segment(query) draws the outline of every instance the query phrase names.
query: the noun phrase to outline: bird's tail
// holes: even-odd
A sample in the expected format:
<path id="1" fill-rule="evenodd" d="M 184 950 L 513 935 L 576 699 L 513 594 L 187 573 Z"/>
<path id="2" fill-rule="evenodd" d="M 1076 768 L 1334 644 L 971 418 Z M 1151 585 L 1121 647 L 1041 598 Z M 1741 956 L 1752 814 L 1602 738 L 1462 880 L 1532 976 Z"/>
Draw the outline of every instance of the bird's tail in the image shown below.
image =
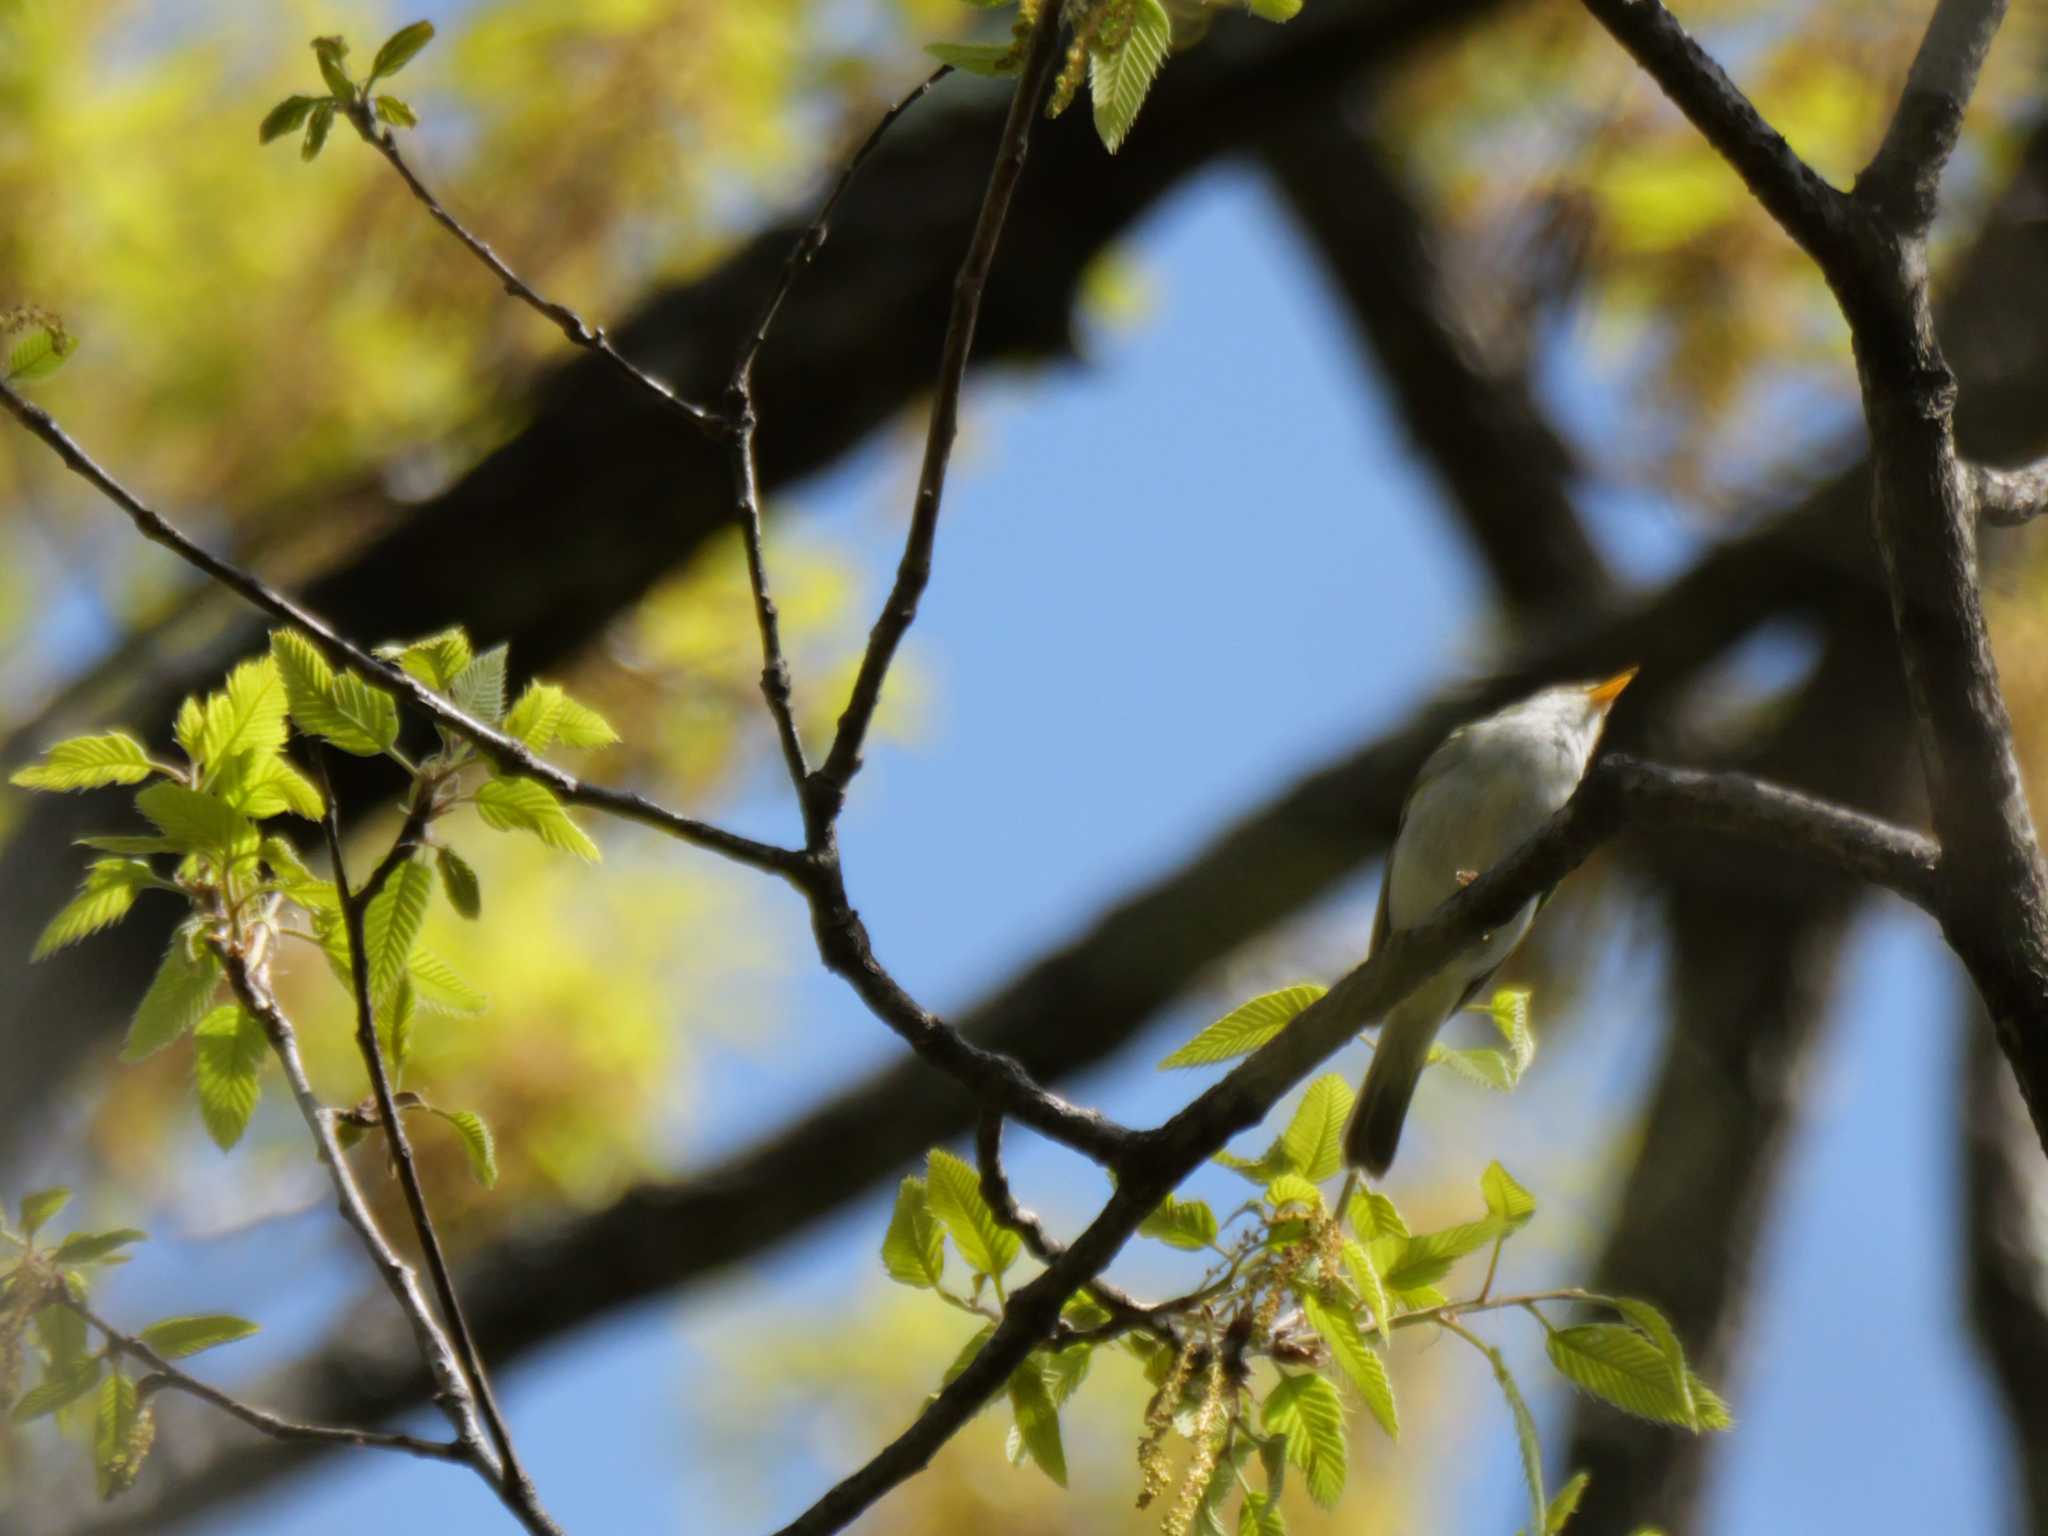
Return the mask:
<path id="1" fill-rule="evenodd" d="M 1394 1158 L 1411 1100 L 1426 1064 L 1433 1037 L 1442 1022 L 1439 1009 L 1417 1009 L 1413 997 L 1388 1016 L 1382 1028 L 1374 1055 L 1344 1135 L 1345 1162 L 1375 1178 L 1384 1174 Z"/>

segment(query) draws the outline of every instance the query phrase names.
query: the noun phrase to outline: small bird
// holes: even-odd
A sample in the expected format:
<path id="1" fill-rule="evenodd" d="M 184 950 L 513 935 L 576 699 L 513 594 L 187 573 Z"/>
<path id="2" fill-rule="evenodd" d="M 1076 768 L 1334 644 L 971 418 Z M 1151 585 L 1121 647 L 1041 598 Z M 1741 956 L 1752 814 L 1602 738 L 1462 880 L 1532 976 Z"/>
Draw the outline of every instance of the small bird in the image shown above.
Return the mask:
<path id="1" fill-rule="evenodd" d="M 1420 924 L 1441 903 L 1534 835 L 1572 796 L 1584 777 L 1612 706 L 1637 672 L 1634 666 L 1600 682 L 1554 686 L 1453 731 L 1426 760 L 1409 792 L 1388 858 L 1370 952 L 1377 952 L 1390 931 Z M 1507 923 L 1486 934 L 1394 1007 L 1387 1015 L 1343 1141 L 1347 1163 L 1377 1178 L 1391 1165 L 1410 1102 L 1435 1037 L 1445 1022 L 1476 995 L 1524 938 L 1546 894 L 1533 898 Z"/>

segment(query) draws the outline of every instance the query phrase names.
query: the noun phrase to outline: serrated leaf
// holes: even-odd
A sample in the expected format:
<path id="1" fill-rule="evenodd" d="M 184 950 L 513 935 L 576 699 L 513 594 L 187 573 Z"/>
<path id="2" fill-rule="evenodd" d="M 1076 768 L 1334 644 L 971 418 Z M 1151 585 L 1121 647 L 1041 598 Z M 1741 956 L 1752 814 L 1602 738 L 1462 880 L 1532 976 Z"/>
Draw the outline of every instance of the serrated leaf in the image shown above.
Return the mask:
<path id="1" fill-rule="evenodd" d="M 1511 1092 L 1517 1081 L 1512 1062 L 1506 1053 L 1492 1048 L 1453 1048 L 1432 1044 L 1427 1059 L 1428 1064 L 1448 1067 L 1465 1079 L 1487 1089 L 1498 1092 Z"/>
<path id="2" fill-rule="evenodd" d="M 205 719 L 201 734 L 199 758 L 211 766 L 243 752 L 271 753 L 283 748 L 286 738 L 287 699 L 275 661 L 268 655 L 244 660 L 232 670 L 223 688 L 205 701 Z"/>
<path id="3" fill-rule="evenodd" d="M 1327 1509 L 1341 1496 L 1345 1482 L 1347 1451 L 1341 1401 L 1330 1382 L 1316 1373 L 1285 1375 L 1266 1397 L 1262 1413 L 1265 1429 L 1285 1436 L 1288 1460 L 1304 1473 L 1312 1499 Z"/>
<path id="4" fill-rule="evenodd" d="M 125 733 L 111 732 L 68 739 L 50 747 L 40 762 L 18 769 L 9 781 L 17 787 L 39 790 L 72 791 L 142 782 L 153 771 L 143 746 Z"/>
<path id="5" fill-rule="evenodd" d="M 1303 1290 L 1299 1295 L 1305 1315 L 1330 1349 L 1332 1360 L 1343 1370 L 1389 1437 L 1398 1439 L 1399 1423 L 1391 1382 L 1380 1355 L 1364 1339 L 1353 1316 L 1343 1308 L 1328 1305 L 1311 1290 Z"/>
<path id="6" fill-rule="evenodd" d="M 136 807 L 165 835 L 191 851 L 206 852 L 226 859 L 254 854 L 260 845 L 260 835 L 251 819 L 219 797 L 166 780 L 147 787 L 136 796 Z"/>
<path id="7" fill-rule="evenodd" d="M 1389 1288 L 1399 1292 L 1434 1285 L 1445 1277 L 1455 1262 L 1493 1242 L 1503 1231 L 1500 1221 L 1492 1216 L 1439 1231 L 1400 1239 L 1378 1239 L 1371 1249 Z"/>
<path id="8" fill-rule="evenodd" d="M 507 714 L 503 724 L 504 732 L 536 753 L 543 752 L 555 741 L 558 722 L 568 698 L 564 690 L 553 684 L 535 681 L 529 684 Z"/>
<path id="9" fill-rule="evenodd" d="M 1299 1171 L 1278 1138 L 1262 1156 L 1255 1160 L 1246 1159 L 1227 1151 L 1220 1151 L 1213 1156 L 1212 1161 L 1235 1172 L 1254 1184 L 1264 1187 L 1269 1186 L 1275 1179 Z"/>
<path id="10" fill-rule="evenodd" d="M 1353 1282 L 1373 1318 L 1383 1344 L 1389 1341 L 1393 1311 L 1391 1299 L 1382 1277 L 1366 1246 L 1354 1240 L 1345 1239 L 1341 1250 Z"/>
<path id="11" fill-rule="evenodd" d="M 1487 1010 L 1495 1026 L 1508 1046 L 1514 1076 L 1517 1081 L 1532 1063 L 1536 1052 L 1536 1043 L 1530 1023 L 1532 993 L 1526 988 L 1502 988 L 1496 991 Z"/>
<path id="12" fill-rule="evenodd" d="M 1318 1211 L 1323 1208 L 1323 1194 L 1318 1186 L 1299 1174 L 1287 1173 L 1277 1177 L 1266 1187 L 1265 1198 L 1277 1208 L 1289 1204 L 1304 1205 Z"/>
<path id="13" fill-rule="evenodd" d="M 1347 1213 L 1354 1231 L 1363 1242 L 1387 1236 L 1409 1236 L 1409 1228 L 1391 1198 L 1378 1191 L 1359 1190 L 1353 1196 Z"/>
<path id="14" fill-rule="evenodd" d="M 1701 1427 L 1699 1412 L 1691 1387 L 1691 1375 L 1682 1344 L 1668 1321 L 1658 1309 L 1647 1302 L 1630 1298 L 1618 1298 L 1613 1302 L 1616 1309 L 1650 1339 L 1663 1357 L 1675 1399 L 1681 1404 L 1687 1427 L 1697 1433 Z"/>
<path id="15" fill-rule="evenodd" d="M 1130 0 L 1130 26 L 1116 48 L 1090 52 L 1090 85 L 1095 125 L 1105 148 L 1114 154 L 1126 139 L 1144 101 L 1171 47 L 1173 26 L 1160 0 Z"/>
<path id="16" fill-rule="evenodd" d="M 183 930 L 175 934 L 150 986 L 137 1009 L 120 1054 L 124 1062 L 137 1062 L 181 1037 L 204 1017 L 221 980 L 220 961 L 210 948 L 202 948 L 197 955 L 190 952 Z"/>
<path id="17" fill-rule="evenodd" d="M 22 1198 L 19 1214 L 24 1236 L 32 1239 L 43 1225 L 62 1210 L 72 1197 L 68 1187 L 51 1187 L 28 1194 Z"/>
<path id="18" fill-rule="evenodd" d="M 269 1046 L 262 1024 L 238 1004 L 227 1004 L 210 1012 L 195 1026 L 194 1084 L 201 1117 L 210 1138 L 225 1152 L 241 1139 L 261 1095 L 260 1074 Z"/>
<path id="19" fill-rule="evenodd" d="M 142 1330 L 139 1339 L 159 1354 L 170 1359 L 185 1358 L 213 1348 L 249 1337 L 260 1331 L 259 1324 L 230 1314 L 201 1314 L 164 1319 Z"/>
<path id="20" fill-rule="evenodd" d="M 578 749 L 598 749 L 615 744 L 621 739 L 604 715 L 571 697 L 565 696 L 555 727 L 557 739 L 565 746 Z"/>
<path id="21" fill-rule="evenodd" d="M 51 1253 L 52 1262 L 62 1265 L 81 1265 L 99 1262 L 135 1243 L 146 1240 L 148 1234 L 140 1229 L 123 1228 L 99 1232 L 82 1232 L 69 1234 Z"/>
<path id="22" fill-rule="evenodd" d="M 450 701 L 467 715 L 494 727 L 503 721 L 506 711 L 507 646 L 501 644 L 475 656 L 450 682 L 448 690 Z"/>
<path id="23" fill-rule="evenodd" d="M 1323 995 L 1327 989 L 1313 984 L 1301 984 L 1266 993 L 1237 1007 L 1202 1030 L 1196 1037 L 1161 1061 L 1161 1069 L 1214 1064 L 1248 1054 L 1276 1036 L 1290 1021 Z"/>
<path id="24" fill-rule="evenodd" d="M 882 1243 L 881 1255 L 887 1274 L 896 1282 L 917 1288 L 934 1289 L 942 1280 L 944 1256 L 944 1236 L 928 1207 L 925 1181 L 908 1175 L 900 1183 L 894 1209 Z"/>
<path id="25" fill-rule="evenodd" d="M 409 980 L 420 1006 L 445 1014 L 473 1016 L 483 1011 L 489 1000 L 434 952 L 415 944 L 409 964 Z"/>
<path id="26" fill-rule="evenodd" d="M 1489 1213 L 1498 1221 L 1505 1232 L 1511 1233 L 1520 1230 L 1535 1215 L 1536 1203 L 1533 1195 L 1516 1181 L 1497 1160 L 1489 1163 L 1480 1180 L 1481 1191 Z"/>
<path id="27" fill-rule="evenodd" d="M 475 1178 L 485 1187 L 493 1187 L 499 1178 L 493 1136 L 485 1120 L 474 1111 L 448 1111 L 437 1109 L 433 1112 L 454 1127 L 462 1140 Z"/>
<path id="28" fill-rule="evenodd" d="M 127 858 L 102 858 L 92 863 L 77 895 L 59 911 L 41 933 L 30 958 L 36 962 L 54 952 L 118 922 L 129 913 L 139 893 L 157 882 L 153 871 L 146 861 Z"/>
<path id="29" fill-rule="evenodd" d="M 188 695 L 182 702 L 174 721 L 174 737 L 179 747 L 190 761 L 197 763 L 200 759 L 207 712 L 202 701 L 197 695 Z"/>
<path id="30" fill-rule="evenodd" d="M 379 647 L 378 655 L 392 660 L 430 689 L 446 695 L 455 677 L 472 662 L 473 654 L 466 632 L 458 625 L 408 644 Z"/>
<path id="31" fill-rule="evenodd" d="M 237 753 L 217 770 L 209 773 L 209 787 L 226 803 L 254 821 L 289 812 L 308 820 L 318 820 L 324 815 L 325 803 L 320 791 L 292 765 L 274 751 L 261 750 Z"/>
<path id="32" fill-rule="evenodd" d="M 1046 1381 L 1055 1406 L 1063 1406 L 1086 1380 L 1095 1345 L 1088 1342 L 1078 1342 L 1047 1354 L 1045 1360 Z"/>
<path id="33" fill-rule="evenodd" d="M 452 908 L 465 919 L 476 920 L 480 915 L 481 896 L 479 880 L 472 866 L 450 847 L 436 848 L 435 856 L 444 891 Z"/>
<path id="34" fill-rule="evenodd" d="M 486 781 L 476 789 L 477 811 L 487 826 L 500 831 L 521 830 L 531 832 L 552 848 L 575 854 L 595 863 L 600 857 L 598 848 L 546 786 L 529 779 L 502 777 Z"/>
<path id="35" fill-rule="evenodd" d="M 93 1458 L 99 1495 L 104 1499 L 124 1490 L 132 1481 L 135 1470 L 129 1459 L 129 1448 L 139 1409 L 135 1385 L 116 1370 L 100 1383 L 94 1418 Z"/>
<path id="36" fill-rule="evenodd" d="M 45 323 L 37 325 L 15 342 L 9 350 L 4 379 L 11 383 L 34 381 L 55 373 L 77 348 L 77 339 L 60 325 Z"/>
<path id="37" fill-rule="evenodd" d="M 1014 45 L 946 42 L 932 42 L 925 45 L 924 51 L 930 56 L 961 71 L 979 76 L 994 78 L 1010 76 L 1021 72 L 1022 57 Z"/>
<path id="38" fill-rule="evenodd" d="M 1018 1434 L 1031 1460 L 1060 1487 L 1067 1487 L 1067 1472 L 1057 1409 L 1046 1382 L 1044 1357 L 1036 1351 L 1018 1366 L 1009 1379 L 1008 1392 Z"/>
<path id="39" fill-rule="evenodd" d="M 418 127 L 418 118 L 410 105 L 401 99 L 387 94 L 379 94 L 374 101 L 374 110 L 378 120 L 390 126 L 410 128 Z"/>
<path id="40" fill-rule="evenodd" d="M 1238 1522 L 1238 1536 L 1287 1536 L 1287 1528 L 1276 1499 L 1252 1490 L 1247 1490 L 1240 1508 Z"/>
<path id="41" fill-rule="evenodd" d="M 435 37 L 435 29 L 431 21 L 421 20 L 399 29 L 382 44 L 373 60 L 371 79 L 387 78 L 403 69 Z"/>
<path id="42" fill-rule="evenodd" d="M 1343 1167 L 1342 1134 L 1355 1097 L 1349 1084 L 1338 1074 L 1326 1074 L 1311 1083 L 1279 1143 L 1296 1170 L 1313 1183 L 1331 1177 Z"/>
<path id="43" fill-rule="evenodd" d="M 430 904 L 435 881 L 433 873 L 422 860 L 414 856 L 401 862 L 363 913 L 363 936 L 372 1002 L 383 1004 L 402 977 L 407 974 L 413 949 Z"/>
<path id="44" fill-rule="evenodd" d="M 1498 1382 L 1509 1405 L 1515 1424 L 1519 1454 L 1530 1499 L 1531 1530 L 1542 1529 L 1547 1519 L 1548 1506 L 1545 1492 L 1541 1448 L 1534 1419 L 1504 1358 L 1497 1349 L 1484 1348 Z"/>
<path id="45" fill-rule="evenodd" d="M 311 641 L 295 630 L 278 630 L 271 634 L 271 648 L 285 688 L 290 718 L 303 731 L 357 756 L 376 756 L 388 750 L 396 741 L 399 721 L 393 697 L 345 671 L 337 673 Z"/>
<path id="46" fill-rule="evenodd" d="M 1214 1242 L 1218 1231 L 1217 1219 L 1207 1202 L 1197 1199 L 1183 1201 L 1171 1195 L 1139 1224 L 1138 1235 L 1156 1239 L 1176 1248 L 1193 1251 L 1205 1250 Z"/>
<path id="47" fill-rule="evenodd" d="M 58 1411 L 90 1392 L 99 1382 L 104 1363 L 98 1357 L 71 1360 L 63 1366 L 46 1371 L 41 1381 L 15 1404 L 9 1416 L 13 1423 L 22 1424 Z"/>
<path id="48" fill-rule="evenodd" d="M 997 1277 L 1006 1272 L 1017 1257 L 1022 1243 L 1018 1234 L 1002 1226 L 983 1197 L 977 1172 L 972 1166 L 942 1148 L 933 1148 L 927 1157 L 927 1202 L 933 1215 L 943 1224 L 972 1270 Z"/>
<path id="49" fill-rule="evenodd" d="M 1572 1476 L 1551 1500 L 1547 1509 L 1543 1531 L 1545 1536 L 1559 1536 L 1576 1510 L 1591 1479 L 1587 1472 L 1581 1471 Z"/>
<path id="50" fill-rule="evenodd" d="M 299 129 L 315 106 L 322 98 L 295 94 L 282 99 L 265 115 L 259 126 L 259 143 L 268 144 Z"/>
<path id="51" fill-rule="evenodd" d="M 1685 1428 L 1712 1428 L 1706 1403 L 1700 1398 L 1695 1379 L 1688 1373 L 1684 1391 L 1676 1385 L 1663 1350 L 1635 1328 L 1617 1324 L 1583 1324 L 1550 1332 L 1545 1343 L 1552 1364 L 1570 1381 L 1614 1407 L 1641 1418 Z"/>

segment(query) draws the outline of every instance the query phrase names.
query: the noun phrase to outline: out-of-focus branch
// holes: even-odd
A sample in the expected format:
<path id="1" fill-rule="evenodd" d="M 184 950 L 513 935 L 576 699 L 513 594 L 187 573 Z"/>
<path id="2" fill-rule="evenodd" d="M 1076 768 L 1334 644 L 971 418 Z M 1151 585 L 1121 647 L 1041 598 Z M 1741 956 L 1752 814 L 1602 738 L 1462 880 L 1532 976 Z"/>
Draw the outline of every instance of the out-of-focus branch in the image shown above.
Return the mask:
<path id="1" fill-rule="evenodd" d="M 1996 468 L 1972 466 L 1971 473 L 1976 501 L 1984 520 L 1996 526 L 2012 527 L 2024 524 L 2048 510 L 2048 459 L 2017 468 Z"/>

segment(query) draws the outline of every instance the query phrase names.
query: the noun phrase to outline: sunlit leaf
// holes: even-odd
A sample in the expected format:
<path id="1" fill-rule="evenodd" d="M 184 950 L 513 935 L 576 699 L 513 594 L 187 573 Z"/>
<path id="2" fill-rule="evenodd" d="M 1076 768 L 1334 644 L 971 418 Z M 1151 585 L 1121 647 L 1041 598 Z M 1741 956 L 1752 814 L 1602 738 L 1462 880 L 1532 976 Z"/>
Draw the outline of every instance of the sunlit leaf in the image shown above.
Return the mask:
<path id="1" fill-rule="evenodd" d="M 926 1290 L 937 1286 L 943 1277 L 944 1237 L 928 1206 L 925 1181 L 908 1175 L 901 1182 L 890 1222 L 882 1242 L 881 1255 L 888 1276 L 899 1283 Z"/>
<path id="2" fill-rule="evenodd" d="M 76 737 L 51 746 L 40 762 L 18 769 L 9 781 L 17 787 L 40 790 L 72 791 L 140 782 L 153 771 L 143 746 L 122 732 Z"/>
<path id="3" fill-rule="evenodd" d="M 1310 983 L 1284 988 L 1253 998 L 1204 1028 L 1198 1035 L 1160 1062 L 1162 1069 L 1214 1064 L 1250 1053 L 1277 1035 L 1286 1024 L 1324 994 L 1327 989 Z"/>
<path id="4" fill-rule="evenodd" d="M 1018 1234 L 1001 1225 L 983 1196 L 978 1173 L 972 1166 L 941 1148 L 933 1148 L 928 1155 L 926 1188 L 929 1207 L 951 1236 L 969 1266 L 977 1272 L 997 1276 L 1007 1271 L 1018 1255 L 1022 1244 Z"/>
<path id="5" fill-rule="evenodd" d="M 260 1073 L 268 1052 L 268 1040 L 261 1023 L 237 1004 L 229 1004 L 209 1012 L 195 1027 L 194 1084 L 201 1118 L 211 1139 L 224 1151 L 234 1147 L 244 1133 L 261 1095 Z"/>
<path id="6" fill-rule="evenodd" d="M 201 1314 L 164 1319 L 144 1329 L 139 1336 L 141 1341 L 166 1358 L 173 1359 L 183 1358 L 251 1336 L 260 1331 L 258 1324 L 230 1314 Z"/>

